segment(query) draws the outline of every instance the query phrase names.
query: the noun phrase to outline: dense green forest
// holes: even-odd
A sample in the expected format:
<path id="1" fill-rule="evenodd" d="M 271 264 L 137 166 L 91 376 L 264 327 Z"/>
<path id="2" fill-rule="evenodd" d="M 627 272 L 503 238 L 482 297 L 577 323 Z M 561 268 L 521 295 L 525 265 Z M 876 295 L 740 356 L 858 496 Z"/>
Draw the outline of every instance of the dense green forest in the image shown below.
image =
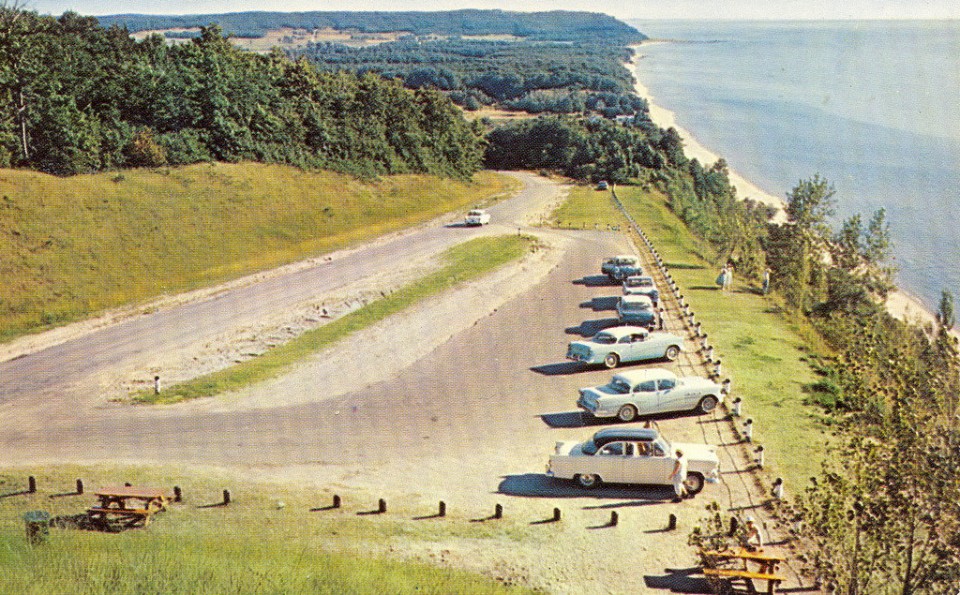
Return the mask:
<path id="1" fill-rule="evenodd" d="M 368 175 L 396 173 L 429 173 L 457 177 L 468 177 L 480 167 L 483 151 L 482 130 L 466 122 L 457 108 L 443 95 L 430 89 L 406 90 L 398 83 L 378 76 L 320 72 L 305 61 L 293 61 L 278 53 L 262 56 L 240 51 L 227 42 L 218 27 L 204 28 L 202 36 L 185 45 L 169 46 L 158 35 L 137 43 L 124 28 L 102 28 L 95 18 L 68 13 L 56 18 L 5 6 L 0 11 L 0 166 L 29 167 L 61 175 L 132 166 L 176 165 L 210 160 L 275 162 Z"/>
<path id="2" fill-rule="evenodd" d="M 160 15 L 117 15 L 98 17 L 104 27 L 118 25 L 132 32 L 159 30 L 174 28 L 196 28 L 216 23 L 228 34 L 243 37 L 262 37 L 267 31 L 280 28 L 331 29 L 364 33 L 405 32 L 415 35 L 471 36 L 478 35 L 510 35 L 537 40 L 576 41 L 593 39 L 615 44 L 637 42 L 647 38 L 632 27 L 612 17 L 597 13 L 559 11 L 530 13 L 495 10 L 467 10 L 428 12 L 252 12 L 174 16 Z"/>
<path id="3" fill-rule="evenodd" d="M 609 117 L 646 112 L 646 102 L 634 93 L 632 76 L 623 65 L 630 57 L 630 49 L 619 43 L 595 39 L 574 44 L 553 42 L 467 40 L 459 38 L 427 41 L 408 39 L 369 47 L 355 48 L 333 43 L 311 43 L 305 50 L 289 50 L 291 57 L 306 56 L 324 70 L 346 70 L 358 73 L 375 72 L 385 77 L 401 79 L 408 88 L 434 88 L 444 91 L 458 104 L 468 109 L 476 109 L 485 105 L 530 112 L 575 113 L 590 111 Z"/>

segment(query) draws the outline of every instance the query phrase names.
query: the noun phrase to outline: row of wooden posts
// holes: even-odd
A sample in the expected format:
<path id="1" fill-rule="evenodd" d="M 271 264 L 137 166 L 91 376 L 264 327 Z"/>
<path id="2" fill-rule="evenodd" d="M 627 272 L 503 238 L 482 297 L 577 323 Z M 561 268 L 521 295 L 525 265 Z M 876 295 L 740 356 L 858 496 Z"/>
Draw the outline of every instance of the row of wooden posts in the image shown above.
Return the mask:
<path id="1" fill-rule="evenodd" d="M 701 322 L 696 321 L 695 314 L 686 302 L 678 284 L 673 279 L 666 265 L 650 240 L 623 207 L 614 191 L 613 196 L 619 207 L 652 254 L 658 267 L 668 283 L 682 311 L 682 319 L 690 328 L 695 339 L 699 339 L 700 352 L 707 367 L 713 366 L 710 372 L 711 379 L 719 381 L 722 371 L 722 361 L 714 356 L 714 347 L 709 344 L 707 333 L 702 330 Z M 740 429 L 735 423 L 734 429 L 746 443 L 753 443 L 754 420 L 748 417 Z M 730 411 L 732 417 L 739 418 L 743 415 L 743 400 L 738 396 L 732 399 Z M 784 494 L 783 479 L 778 477 L 773 483 L 772 492 L 775 499 L 780 500 Z M 764 469 L 765 454 L 763 445 L 758 445 L 754 451 L 756 455 L 755 462 L 758 469 Z M 721 392 L 729 398 L 733 381 L 729 377 L 722 381 Z"/>
<path id="2" fill-rule="evenodd" d="M 311 509 L 315 511 L 322 510 L 342 509 L 343 501 L 340 495 L 334 493 L 331 505 L 327 507 Z M 380 497 L 375 514 L 386 514 L 388 509 L 386 499 Z M 555 507 L 551 518 L 541 522 L 558 522 L 562 520 L 562 513 L 560 507 Z M 503 504 L 497 503 L 494 509 L 494 514 L 487 519 L 503 519 Z M 37 482 L 35 476 L 28 476 L 28 493 L 37 493 Z M 447 502 L 440 500 L 436 517 L 445 517 L 447 513 Z M 180 486 L 173 486 L 174 502 L 183 502 L 183 493 Z M 668 517 L 667 530 L 675 530 L 677 525 L 677 516 L 671 513 Z M 607 526 L 614 527 L 619 524 L 619 512 L 611 511 L 610 520 Z M 232 498 L 229 489 L 223 489 L 223 499 L 221 504 L 225 506 L 231 504 Z M 84 495 L 84 484 L 82 479 L 76 479 L 76 495 Z M 370 512 L 357 514 L 372 514 Z"/>

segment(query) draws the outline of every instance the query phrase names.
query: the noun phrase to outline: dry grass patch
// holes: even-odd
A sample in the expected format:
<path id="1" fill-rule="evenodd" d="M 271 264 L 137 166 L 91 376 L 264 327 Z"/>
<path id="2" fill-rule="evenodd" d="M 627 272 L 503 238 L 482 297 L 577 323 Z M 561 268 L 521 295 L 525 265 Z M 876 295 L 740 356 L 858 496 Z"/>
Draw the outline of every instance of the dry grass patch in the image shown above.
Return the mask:
<path id="1" fill-rule="evenodd" d="M 351 245 L 513 192 L 519 184 L 513 179 L 483 171 L 468 182 L 414 175 L 391 176 L 369 183 L 331 172 L 306 172 L 292 167 L 258 164 L 205 164 L 176 169 L 141 170 L 60 178 L 29 171 L 0 170 L 0 290 L 0 341 L 74 320 L 115 307 L 217 283 Z"/>

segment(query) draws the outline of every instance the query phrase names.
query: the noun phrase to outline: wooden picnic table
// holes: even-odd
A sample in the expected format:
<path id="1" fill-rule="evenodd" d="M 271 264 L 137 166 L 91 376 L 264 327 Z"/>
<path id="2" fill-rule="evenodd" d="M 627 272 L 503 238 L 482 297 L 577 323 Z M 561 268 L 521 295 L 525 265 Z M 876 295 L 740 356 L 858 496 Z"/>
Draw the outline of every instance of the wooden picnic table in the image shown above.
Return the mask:
<path id="1" fill-rule="evenodd" d="M 121 521 L 124 526 L 131 527 L 149 524 L 153 514 L 166 510 L 168 498 L 161 488 L 149 488 L 129 486 L 110 486 L 96 490 L 95 495 L 99 501 L 99 505 L 88 509 L 88 516 L 92 520 L 107 524 L 113 521 Z"/>
<path id="2" fill-rule="evenodd" d="M 752 551 L 744 548 L 739 550 L 707 551 L 701 552 L 704 564 L 703 573 L 713 585 L 730 589 L 733 581 L 742 581 L 748 593 L 758 593 L 754 581 L 767 581 L 766 594 L 773 595 L 780 583 L 784 581 L 785 577 L 775 574 L 780 563 L 785 561 L 784 557 L 771 554 L 761 551 Z M 753 564 L 757 568 L 750 568 Z"/>

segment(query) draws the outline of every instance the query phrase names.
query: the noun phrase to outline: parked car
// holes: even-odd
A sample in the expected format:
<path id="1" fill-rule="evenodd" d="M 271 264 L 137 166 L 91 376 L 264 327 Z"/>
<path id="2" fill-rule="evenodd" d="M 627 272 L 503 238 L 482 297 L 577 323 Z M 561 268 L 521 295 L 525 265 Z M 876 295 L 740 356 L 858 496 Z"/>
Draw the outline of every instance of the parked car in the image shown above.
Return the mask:
<path id="1" fill-rule="evenodd" d="M 599 181 L 596 187 L 597 191 L 603 191 L 608 190 L 609 186 L 607 182 L 605 181 Z"/>
<path id="2" fill-rule="evenodd" d="M 655 306 L 659 303 L 659 292 L 653 278 L 649 276 L 637 275 L 633 275 L 626 278 L 623 282 L 623 293 L 626 295 L 645 295 L 651 298 L 652 301 Z"/>
<path id="3" fill-rule="evenodd" d="M 681 450 L 688 462 L 686 489 L 691 495 L 700 492 L 706 482 L 715 483 L 719 482 L 719 460 L 714 445 L 687 443 L 671 443 L 654 428 L 608 428 L 597 432 L 586 442 L 558 442 L 548 464 L 546 475 L 562 479 L 571 479 L 583 488 L 593 488 L 603 483 L 639 484 L 644 485 L 672 485 L 671 477 L 676 461 L 675 451 Z"/>
<path id="4" fill-rule="evenodd" d="M 708 379 L 696 376 L 678 377 L 671 371 L 659 367 L 625 372 L 615 375 L 607 385 L 581 389 L 577 405 L 596 417 L 616 417 L 625 422 L 633 421 L 638 415 L 644 415 L 691 410 L 706 414 L 715 409 L 723 400 L 721 386 Z"/>
<path id="5" fill-rule="evenodd" d="M 469 211 L 465 219 L 465 225 L 472 226 L 480 226 L 491 223 L 491 215 L 483 209 L 474 209 Z"/>
<path id="6" fill-rule="evenodd" d="M 621 281 L 632 275 L 640 275 L 642 271 L 636 256 L 628 255 L 620 255 L 604 259 L 601 266 L 601 273 L 606 275 L 611 279 L 617 281 Z"/>
<path id="7" fill-rule="evenodd" d="M 651 298 L 645 295 L 625 295 L 619 298 L 617 306 L 618 319 L 621 325 L 633 325 L 645 327 L 652 329 L 658 325 L 658 314 Z"/>
<path id="8" fill-rule="evenodd" d="M 662 358 L 672 361 L 678 357 L 682 350 L 683 338 L 667 332 L 651 332 L 645 328 L 633 326 L 622 326 L 606 329 L 599 332 L 590 339 L 571 342 L 568 346 L 566 357 L 571 360 L 578 361 L 588 365 L 603 364 L 609 368 L 614 368 L 623 363 Z"/>

